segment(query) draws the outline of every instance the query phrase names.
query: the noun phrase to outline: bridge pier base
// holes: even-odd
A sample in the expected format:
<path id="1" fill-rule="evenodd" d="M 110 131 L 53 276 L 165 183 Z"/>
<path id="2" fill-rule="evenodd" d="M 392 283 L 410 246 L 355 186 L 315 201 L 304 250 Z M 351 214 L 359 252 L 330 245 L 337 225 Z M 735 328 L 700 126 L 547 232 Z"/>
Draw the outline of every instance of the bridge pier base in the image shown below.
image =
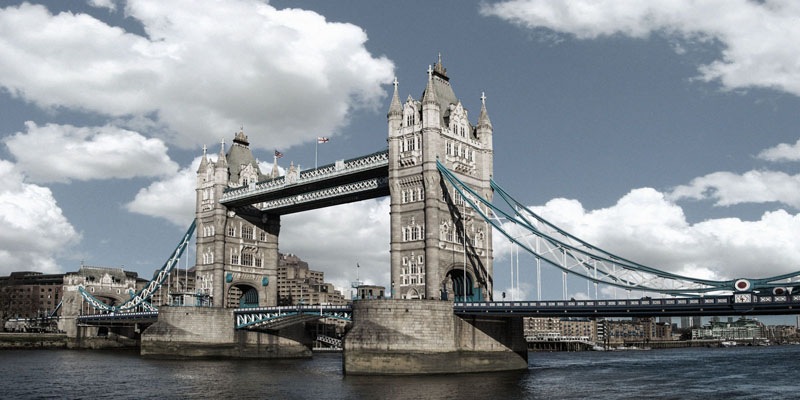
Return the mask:
<path id="1" fill-rule="evenodd" d="M 166 358 L 183 357 L 223 357 L 246 358 L 310 358 L 312 354 L 310 348 L 313 340 L 305 332 L 302 324 L 273 332 L 235 331 L 233 309 L 198 307 L 175 307 L 161 306 L 159 310 L 158 321 L 143 332 L 141 338 L 141 356 Z"/>
<path id="2" fill-rule="evenodd" d="M 453 314 L 453 302 L 433 300 L 365 300 L 355 301 L 353 307 L 353 327 L 344 339 L 343 368 L 346 374 L 363 375 L 394 375 L 485 372 L 527 369 L 527 347 L 524 339 L 522 317 L 460 317 Z"/>

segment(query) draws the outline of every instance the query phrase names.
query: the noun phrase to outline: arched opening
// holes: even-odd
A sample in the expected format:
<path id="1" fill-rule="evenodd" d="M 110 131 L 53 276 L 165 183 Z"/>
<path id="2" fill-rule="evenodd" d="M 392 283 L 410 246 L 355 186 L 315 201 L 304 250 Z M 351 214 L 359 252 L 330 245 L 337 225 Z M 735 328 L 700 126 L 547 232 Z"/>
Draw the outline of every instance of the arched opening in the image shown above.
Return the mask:
<path id="1" fill-rule="evenodd" d="M 256 288 L 246 285 L 234 285 L 229 288 L 227 297 L 226 306 L 228 308 L 237 308 L 258 307 L 258 293 Z"/>
<path id="2" fill-rule="evenodd" d="M 406 298 L 411 299 L 419 299 L 420 297 L 419 293 L 418 292 L 415 288 L 411 288 L 406 294 Z"/>
<path id="3" fill-rule="evenodd" d="M 463 269 L 454 268 L 448 273 L 446 282 L 445 289 L 447 293 L 447 297 L 453 296 L 454 302 L 473 302 L 482 301 L 482 294 L 480 288 L 474 288 L 474 281 L 469 273 L 465 274 Z"/>

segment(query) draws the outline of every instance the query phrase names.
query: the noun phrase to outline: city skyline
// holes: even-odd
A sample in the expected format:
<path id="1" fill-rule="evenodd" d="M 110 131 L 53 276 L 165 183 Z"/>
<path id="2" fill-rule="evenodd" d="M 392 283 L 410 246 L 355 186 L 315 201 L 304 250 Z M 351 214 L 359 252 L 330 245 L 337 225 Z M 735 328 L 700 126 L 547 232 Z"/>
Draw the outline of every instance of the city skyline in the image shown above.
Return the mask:
<path id="1" fill-rule="evenodd" d="M 709 279 L 771 276 L 800 269 L 800 141 L 797 134 L 800 74 L 789 44 L 800 32 L 781 15 L 800 15 L 800 9 L 779 2 L 678 3 L 673 10 L 657 4 L 597 9 L 553 5 L 534 1 L 392 5 L 361 3 L 227 1 L 196 7 L 137 1 L 89 0 L 42 5 L 13 2 L 1 9 L 0 70 L 0 130 L 1 221 L 13 228 L 2 234 L 0 274 L 17 270 L 74 271 L 79 264 L 121 266 L 147 276 L 163 262 L 194 214 L 194 174 L 204 145 L 213 154 L 243 128 L 264 173 L 270 170 L 275 149 L 286 155 L 278 163 L 313 167 L 318 136 L 331 139 L 318 147 L 320 165 L 386 148 L 386 117 L 394 76 L 399 80 L 400 99 L 421 97 L 428 67 L 440 53 L 455 92 L 476 124 L 482 92 L 494 128 L 495 180 L 557 224 L 587 240 L 641 262 L 673 272 Z M 363 281 L 389 286 L 389 199 L 380 199 L 288 216 L 282 220 L 280 252 L 298 254 L 342 288 L 355 277 L 357 262 Z M 495 292 L 509 291 L 508 250 L 495 234 Z M 523 267 L 522 298 L 535 296 L 532 269 Z M 569 281 L 571 297 L 588 296 L 581 281 Z M 560 297 L 560 286 L 544 296 Z"/>

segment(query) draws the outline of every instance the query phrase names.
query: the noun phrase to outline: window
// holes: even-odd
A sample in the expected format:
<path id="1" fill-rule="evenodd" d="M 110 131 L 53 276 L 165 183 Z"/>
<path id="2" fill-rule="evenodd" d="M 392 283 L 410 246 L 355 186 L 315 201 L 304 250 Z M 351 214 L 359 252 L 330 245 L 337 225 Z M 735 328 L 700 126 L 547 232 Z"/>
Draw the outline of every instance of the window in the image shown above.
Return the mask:
<path id="1" fill-rule="evenodd" d="M 407 257 L 403 257 L 402 260 L 402 265 L 405 265 L 403 266 L 407 265 L 408 261 L 408 258 Z"/>
<path id="2" fill-rule="evenodd" d="M 254 266 L 257 267 L 263 267 L 263 265 L 262 258 L 258 257 L 255 257 L 254 260 Z"/>
<path id="3" fill-rule="evenodd" d="M 419 255 L 418 258 L 418 264 L 423 264 L 423 255 Z"/>
<path id="4" fill-rule="evenodd" d="M 244 226 L 243 228 L 242 226 L 242 238 L 245 239 L 253 240 L 254 239 L 253 228 L 248 226 Z"/>
<path id="5" fill-rule="evenodd" d="M 241 258 L 241 264 L 247 266 L 253 266 L 253 258 L 252 254 L 244 253 Z"/>
<path id="6" fill-rule="evenodd" d="M 228 229 L 228 236 L 232 237 L 236 237 L 236 228 L 233 226 L 229 226 Z"/>
<path id="7" fill-rule="evenodd" d="M 234 265 L 238 265 L 239 263 L 239 255 L 237 254 L 231 254 L 231 264 Z"/>
<path id="8" fill-rule="evenodd" d="M 415 194 L 415 193 L 414 189 L 411 189 L 410 192 L 410 202 L 412 202 L 416 201 Z"/>
<path id="9" fill-rule="evenodd" d="M 448 141 L 446 144 L 446 154 L 448 155 L 452 155 L 452 143 Z"/>
<path id="10" fill-rule="evenodd" d="M 262 241 L 266 241 L 266 233 L 262 231 L 262 232 L 259 233 L 260 239 Z"/>
<path id="11" fill-rule="evenodd" d="M 407 191 L 403 190 L 402 192 L 401 199 L 401 203 L 405 204 L 406 202 L 407 204 Z"/>

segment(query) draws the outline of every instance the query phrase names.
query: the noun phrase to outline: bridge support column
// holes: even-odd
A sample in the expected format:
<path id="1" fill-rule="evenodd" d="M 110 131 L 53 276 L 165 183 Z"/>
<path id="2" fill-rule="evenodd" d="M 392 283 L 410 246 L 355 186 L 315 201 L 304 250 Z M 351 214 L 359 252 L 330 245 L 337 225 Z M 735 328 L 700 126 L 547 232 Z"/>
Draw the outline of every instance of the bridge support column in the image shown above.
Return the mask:
<path id="1" fill-rule="evenodd" d="M 460 373 L 517 370 L 527 369 L 527 349 L 524 337 L 521 317 L 460 317 L 453 314 L 453 302 L 433 300 L 363 300 L 353 302 L 353 327 L 344 339 L 343 368 L 346 374 L 365 375 L 386 375 Z"/>
<path id="2" fill-rule="evenodd" d="M 143 332 L 141 336 L 141 356 L 172 358 L 197 357 L 271 358 L 309 358 L 312 354 L 310 348 L 313 340 L 306 333 L 302 324 L 273 332 L 235 331 L 235 320 L 232 309 L 197 307 L 175 307 L 161 306 L 159 310 L 158 321 Z"/>

